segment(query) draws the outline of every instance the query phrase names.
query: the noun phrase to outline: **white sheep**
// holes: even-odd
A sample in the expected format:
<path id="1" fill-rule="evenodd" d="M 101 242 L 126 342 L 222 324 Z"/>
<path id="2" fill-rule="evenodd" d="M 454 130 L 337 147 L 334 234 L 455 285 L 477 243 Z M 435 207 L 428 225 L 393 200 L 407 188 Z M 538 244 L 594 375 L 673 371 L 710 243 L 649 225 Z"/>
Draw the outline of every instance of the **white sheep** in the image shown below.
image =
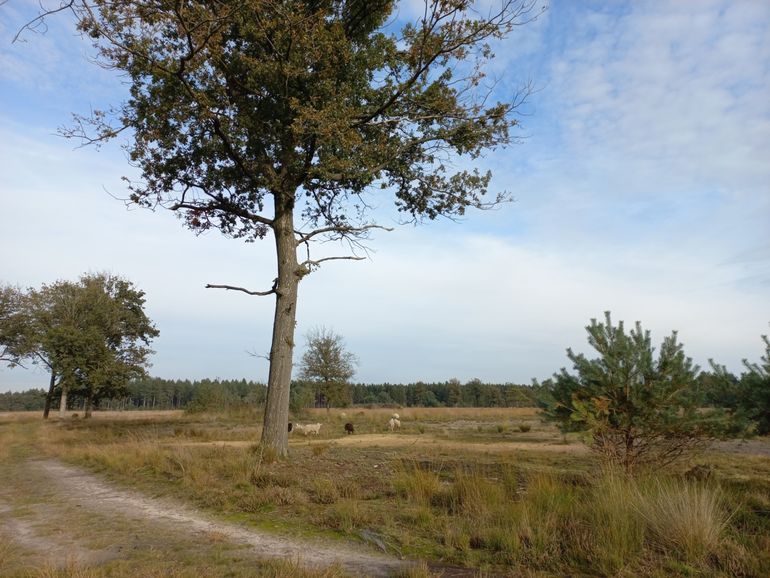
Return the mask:
<path id="1" fill-rule="evenodd" d="M 306 436 L 311 433 L 317 436 L 320 434 L 320 430 L 322 425 L 321 423 L 316 423 L 314 424 L 308 424 L 303 427 L 303 431 Z"/>
<path id="2" fill-rule="evenodd" d="M 398 418 L 393 417 L 389 420 L 388 425 L 389 429 L 392 431 L 401 427 L 401 423 Z"/>

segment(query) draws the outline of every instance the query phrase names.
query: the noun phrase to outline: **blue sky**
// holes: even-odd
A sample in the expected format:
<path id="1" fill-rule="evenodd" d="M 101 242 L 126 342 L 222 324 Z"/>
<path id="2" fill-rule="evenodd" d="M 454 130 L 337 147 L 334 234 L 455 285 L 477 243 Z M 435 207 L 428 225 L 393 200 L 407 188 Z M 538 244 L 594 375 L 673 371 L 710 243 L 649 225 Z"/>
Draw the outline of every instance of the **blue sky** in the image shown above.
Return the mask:
<path id="1" fill-rule="evenodd" d="M 324 325 L 342 334 L 360 361 L 357 379 L 368 382 L 461 379 L 520 382 L 547 377 L 566 363 L 565 349 L 586 350 L 584 325 L 607 310 L 629 323 L 640 319 L 657 342 L 676 328 L 688 354 L 704 367 L 710 357 L 737 371 L 744 356 L 756 361 L 763 351 L 759 335 L 770 331 L 770 28 L 770 3 L 757 1 L 581 2 L 555 0 L 543 15 L 496 45 L 491 71 L 502 97 L 530 81 L 536 89 L 522 111 L 521 143 L 486 155 L 478 165 L 493 170 L 493 187 L 510 191 L 517 200 L 493 212 L 471 213 L 460 223 L 446 221 L 375 234 L 369 261 L 330 263 L 301 283 L 297 343 L 311 327 Z M 127 277 L 147 292 L 147 310 L 160 330 L 151 372 L 165 378 L 266 378 L 267 363 L 246 353 L 269 351 L 273 299 L 206 290 L 206 282 L 268 288 L 275 275 L 272 241 L 249 245 L 213 234 L 194 237 L 171 214 L 127 209 L 109 195 L 124 196 L 120 176 L 132 174 L 118 145 L 81 149 L 54 134 L 75 113 L 117 102 L 125 89 L 117 76 L 88 63 L 88 45 L 73 33 L 67 18 L 52 19 L 47 34 L 24 35 L 25 42 L 10 44 L 21 23 L 35 14 L 36 2 L 9 0 L 0 10 L 0 282 L 29 286 L 103 269 Z M 1 369 L 0 390 L 46 385 L 44 372 Z M 400 7 L 400 18 L 409 18 L 419 3 L 411 0 Z"/>

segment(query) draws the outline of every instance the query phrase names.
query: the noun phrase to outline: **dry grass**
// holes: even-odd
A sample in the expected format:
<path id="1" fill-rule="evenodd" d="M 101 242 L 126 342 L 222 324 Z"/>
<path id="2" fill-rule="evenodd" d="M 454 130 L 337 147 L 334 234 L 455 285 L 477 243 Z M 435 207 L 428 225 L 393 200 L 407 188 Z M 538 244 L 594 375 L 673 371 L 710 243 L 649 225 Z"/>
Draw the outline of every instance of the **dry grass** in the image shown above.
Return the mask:
<path id="1" fill-rule="evenodd" d="M 441 560 L 449 564 L 496 569 L 516 567 L 525 575 L 559 576 L 563 575 L 656 576 L 688 573 L 718 576 L 760 576 L 770 568 L 770 526 L 766 514 L 770 499 L 770 460 L 762 456 L 707 455 L 702 459 L 716 465 L 722 489 L 676 478 L 640 483 L 609 472 L 598 472 L 594 458 L 579 443 L 564 444 L 561 436 L 552 426 L 540 423 L 534 409 L 407 408 L 363 410 L 311 410 L 298 421 L 317 421 L 323 424 L 320 438 L 291 437 L 291 459 L 274 460 L 260 452 L 254 424 L 232 416 L 157 416 L 150 420 L 91 421 L 74 420 L 37 427 L 33 436 L 40 451 L 105 472 L 115 479 L 139 489 L 166 493 L 245 523 L 291 534 L 336 535 L 359 541 L 364 536 L 376 546 L 413 559 Z M 384 425 L 394 410 L 401 414 L 402 430 L 387 432 Z M 349 421 L 355 424 L 356 434 L 347 436 L 342 426 Z M 416 576 L 431 575 L 426 567 L 409 570 Z"/>
<path id="2" fill-rule="evenodd" d="M 698 564 L 703 562 L 708 555 L 720 548 L 730 517 L 726 509 L 723 493 L 718 487 L 671 478 L 667 479 L 656 478 L 648 482 L 648 488 L 642 487 L 638 493 L 635 506 L 639 513 L 646 523 L 655 542 L 659 547 L 675 551 L 687 561 Z"/>
<path id="3" fill-rule="evenodd" d="M 97 410 L 92 413 L 92 419 L 97 420 L 114 422 L 115 421 L 139 421 L 158 420 L 160 421 L 180 419 L 184 416 L 184 410 L 157 410 L 129 411 L 101 411 Z M 42 411 L 17 411 L 13 412 L 0 412 L 0 422 L 40 420 L 42 416 Z M 64 420 L 78 419 L 83 417 L 83 411 L 75 410 L 65 412 Z M 49 422 L 55 422 L 62 421 L 57 410 L 52 410 L 49 416 Z"/>

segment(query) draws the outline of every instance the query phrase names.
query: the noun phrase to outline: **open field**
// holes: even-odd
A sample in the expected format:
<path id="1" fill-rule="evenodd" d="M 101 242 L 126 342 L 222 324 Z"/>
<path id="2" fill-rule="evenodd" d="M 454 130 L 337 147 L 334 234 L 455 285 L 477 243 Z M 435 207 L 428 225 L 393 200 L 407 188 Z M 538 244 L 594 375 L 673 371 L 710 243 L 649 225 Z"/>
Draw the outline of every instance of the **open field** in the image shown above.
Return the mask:
<path id="1" fill-rule="evenodd" d="M 275 461 L 259 449 L 258 413 L 188 415 L 177 412 L 102 412 L 90 420 L 70 418 L 42 423 L 38 415 L 0 414 L 0 575 L 5 576 L 430 576 L 553 576 L 576 575 L 623 576 L 770 576 L 770 441 L 724 442 L 667 473 L 630 480 L 603 470 L 577 438 L 563 436 L 540 421 L 534 409 L 400 408 L 401 428 L 391 433 L 386 426 L 393 409 L 354 410 L 312 410 L 293 419 L 300 423 L 323 423 L 319 437 L 292 434 L 290 460 Z M 356 433 L 345 436 L 346 422 L 354 423 Z"/>

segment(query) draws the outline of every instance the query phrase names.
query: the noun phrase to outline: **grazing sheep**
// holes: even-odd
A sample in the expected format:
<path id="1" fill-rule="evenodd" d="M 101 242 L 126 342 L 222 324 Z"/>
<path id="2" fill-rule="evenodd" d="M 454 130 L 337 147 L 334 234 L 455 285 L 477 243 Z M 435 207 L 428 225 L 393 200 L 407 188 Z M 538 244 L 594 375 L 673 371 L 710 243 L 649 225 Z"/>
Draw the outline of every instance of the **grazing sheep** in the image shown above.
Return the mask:
<path id="1" fill-rule="evenodd" d="M 401 427 L 401 423 L 398 418 L 393 417 L 389 420 L 388 425 L 389 429 L 392 431 Z"/>
<path id="2" fill-rule="evenodd" d="M 310 432 L 311 433 L 317 436 L 320 434 L 321 423 L 317 423 L 315 424 L 308 424 L 303 427 L 303 431 L 306 437 Z"/>
<path id="3" fill-rule="evenodd" d="M 353 434 L 354 432 L 354 425 L 351 423 L 349 422 L 344 425 L 344 429 L 347 434 Z"/>

